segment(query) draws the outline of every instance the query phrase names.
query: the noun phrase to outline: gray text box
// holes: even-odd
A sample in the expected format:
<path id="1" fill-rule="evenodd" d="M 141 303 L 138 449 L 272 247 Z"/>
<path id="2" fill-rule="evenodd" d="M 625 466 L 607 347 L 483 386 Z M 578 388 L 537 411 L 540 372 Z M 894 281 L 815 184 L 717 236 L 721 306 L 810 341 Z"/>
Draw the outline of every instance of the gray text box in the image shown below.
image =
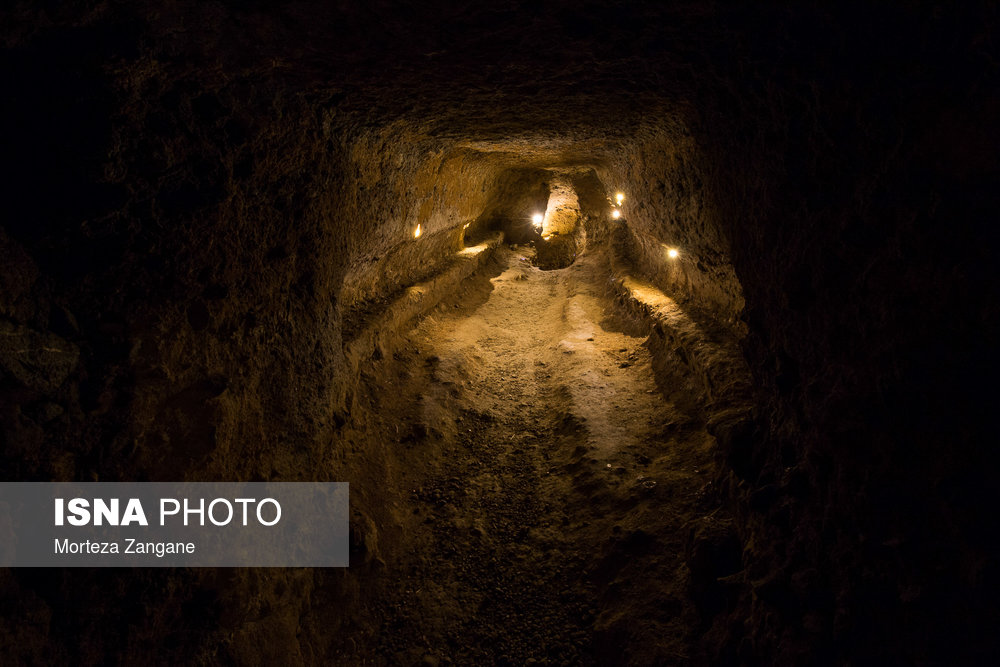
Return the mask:
<path id="1" fill-rule="evenodd" d="M 134 567 L 348 567 L 348 524 L 349 484 L 343 483 L 0 483 L 0 567 Z"/>

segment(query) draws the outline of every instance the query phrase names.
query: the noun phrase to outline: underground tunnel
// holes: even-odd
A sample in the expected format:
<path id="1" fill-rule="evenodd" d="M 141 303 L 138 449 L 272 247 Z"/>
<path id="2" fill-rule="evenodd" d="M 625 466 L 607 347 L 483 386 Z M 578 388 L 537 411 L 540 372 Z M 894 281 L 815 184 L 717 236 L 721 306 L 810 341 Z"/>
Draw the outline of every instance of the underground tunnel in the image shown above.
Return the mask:
<path id="1" fill-rule="evenodd" d="M 0 468 L 5 482 L 349 482 L 348 567 L 0 567 L 0 660 L 3 664 L 402 665 L 997 665 L 996 371 L 999 311 L 995 267 L 1000 82 L 996 3 L 810 3 L 622 2 L 370 3 L 72 0 L 0 8 L 4 178 L 0 232 Z"/>

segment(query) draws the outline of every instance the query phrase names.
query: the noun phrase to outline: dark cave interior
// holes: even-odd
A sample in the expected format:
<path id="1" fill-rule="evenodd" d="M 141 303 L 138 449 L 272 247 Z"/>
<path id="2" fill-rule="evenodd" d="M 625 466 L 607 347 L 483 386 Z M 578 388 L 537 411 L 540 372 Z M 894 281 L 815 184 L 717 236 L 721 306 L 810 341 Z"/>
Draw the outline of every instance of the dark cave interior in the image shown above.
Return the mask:
<path id="1" fill-rule="evenodd" d="M 0 247 L 0 461 L 4 481 L 350 481 L 352 562 L 347 569 L 0 569 L 0 661 L 7 664 L 526 664 L 997 664 L 996 390 L 1000 314 L 995 265 L 1000 93 L 996 3 L 813 3 L 623 2 L 369 3 L 73 0 L 15 4 L 0 10 L 0 116 L 6 129 Z M 551 418 L 559 401 L 584 412 L 606 399 L 569 385 L 517 412 L 459 410 L 433 398 L 434 376 L 468 384 L 466 408 L 490 385 L 471 368 L 500 368 L 516 351 L 452 364 L 447 341 L 414 342 L 487 317 L 504 293 L 531 318 L 556 293 L 571 324 L 599 302 L 619 324 L 581 337 L 569 353 L 533 362 L 550 373 L 587 372 L 588 341 L 629 351 L 604 373 L 646 372 L 635 412 L 653 419 L 660 404 L 684 414 L 699 496 L 674 517 L 667 481 L 641 500 L 642 521 L 596 478 L 563 496 L 586 587 L 583 619 L 545 634 L 546 617 L 490 611 L 464 644 L 445 604 L 428 602 L 425 622 L 406 614 L 399 574 L 422 551 L 429 583 L 450 556 L 420 531 L 412 480 L 443 474 L 459 431 L 501 448 L 489 415 L 558 449 L 597 425 L 600 416 Z M 675 441 L 652 434 L 642 455 L 654 469 Z M 574 523 L 588 498 L 607 500 L 606 518 Z M 528 582 L 522 606 L 560 607 Z M 500 526 L 475 532 L 505 544 Z M 512 482 L 506 501 L 516 507 L 523 489 Z"/>

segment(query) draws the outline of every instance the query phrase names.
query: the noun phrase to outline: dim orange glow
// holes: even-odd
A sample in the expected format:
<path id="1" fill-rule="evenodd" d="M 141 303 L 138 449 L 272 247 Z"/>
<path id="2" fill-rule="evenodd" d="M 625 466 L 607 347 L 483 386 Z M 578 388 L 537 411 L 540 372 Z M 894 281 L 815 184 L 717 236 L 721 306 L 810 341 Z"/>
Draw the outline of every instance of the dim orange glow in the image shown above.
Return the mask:
<path id="1" fill-rule="evenodd" d="M 459 255 L 466 256 L 474 256 L 478 255 L 484 251 L 489 247 L 486 243 L 475 246 L 472 246 L 464 248 L 458 252 Z"/>

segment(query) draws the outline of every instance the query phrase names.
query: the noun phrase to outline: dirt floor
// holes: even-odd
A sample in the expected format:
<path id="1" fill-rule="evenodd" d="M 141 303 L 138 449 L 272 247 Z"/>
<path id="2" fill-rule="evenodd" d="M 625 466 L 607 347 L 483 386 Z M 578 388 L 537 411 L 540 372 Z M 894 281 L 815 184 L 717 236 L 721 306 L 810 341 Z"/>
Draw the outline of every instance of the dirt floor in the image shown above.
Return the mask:
<path id="1" fill-rule="evenodd" d="M 643 336 L 616 317 L 605 294 L 607 268 L 601 255 L 584 255 L 565 270 L 543 271 L 533 265 L 531 247 L 500 247 L 491 273 L 468 280 L 461 291 L 415 325 L 403 346 L 382 364 L 394 388 L 376 398 L 390 434 L 397 433 L 399 492 L 391 503 L 392 529 L 381 527 L 377 583 L 364 593 L 364 603 L 379 629 L 348 644 L 344 658 L 367 664 L 687 664 L 698 661 L 695 638 L 702 622 L 692 596 L 685 550 L 701 523 L 718 521 L 709 483 L 713 441 L 701 422 L 667 402 L 655 382 Z"/>

